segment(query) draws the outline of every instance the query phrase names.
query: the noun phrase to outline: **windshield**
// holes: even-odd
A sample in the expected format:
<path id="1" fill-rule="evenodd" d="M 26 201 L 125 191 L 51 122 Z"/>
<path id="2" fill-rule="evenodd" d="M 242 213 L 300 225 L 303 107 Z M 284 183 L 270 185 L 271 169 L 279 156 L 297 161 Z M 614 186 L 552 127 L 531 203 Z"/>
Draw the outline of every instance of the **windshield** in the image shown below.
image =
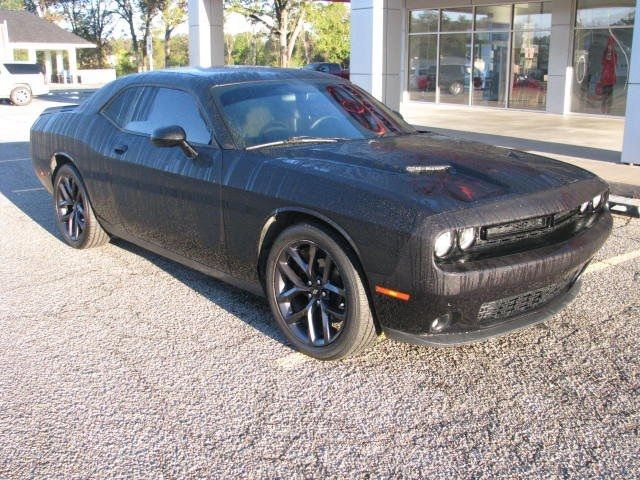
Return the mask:
<path id="1" fill-rule="evenodd" d="M 227 122 L 238 142 L 246 148 L 282 142 L 295 143 L 295 139 L 322 139 L 351 140 L 409 133 L 414 133 L 414 129 L 386 107 L 359 88 L 351 84 L 314 81 L 288 80 L 244 83 L 213 88 L 214 94 Z"/>

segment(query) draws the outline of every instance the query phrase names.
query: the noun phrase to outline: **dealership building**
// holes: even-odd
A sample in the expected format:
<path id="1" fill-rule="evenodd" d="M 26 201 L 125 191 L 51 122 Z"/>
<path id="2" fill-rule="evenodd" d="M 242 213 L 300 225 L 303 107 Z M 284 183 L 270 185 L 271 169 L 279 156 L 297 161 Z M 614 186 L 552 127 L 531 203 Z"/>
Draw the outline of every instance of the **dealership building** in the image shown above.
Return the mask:
<path id="1" fill-rule="evenodd" d="M 640 164 L 640 34 L 634 27 L 635 18 L 640 19 L 640 5 L 633 0 L 558 0 L 527 2 L 479 0 L 351 0 L 351 79 L 394 109 L 434 104 L 503 109 L 570 115 L 587 115 L 626 117 L 622 156 L 622 162 Z M 190 55 L 192 63 L 205 66 L 224 63 L 222 0 L 189 0 Z"/>

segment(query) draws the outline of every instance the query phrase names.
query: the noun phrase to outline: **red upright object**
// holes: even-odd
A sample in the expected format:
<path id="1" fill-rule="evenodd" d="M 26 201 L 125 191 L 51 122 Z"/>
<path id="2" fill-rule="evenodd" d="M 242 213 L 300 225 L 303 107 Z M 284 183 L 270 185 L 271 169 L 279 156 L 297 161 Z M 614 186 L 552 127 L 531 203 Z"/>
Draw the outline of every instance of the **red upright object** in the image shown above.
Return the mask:
<path id="1" fill-rule="evenodd" d="M 609 36 L 606 47 L 604 49 L 601 63 L 602 65 L 601 84 L 604 86 L 613 86 L 616 82 L 616 67 L 618 60 L 617 54 L 615 48 L 615 41 L 613 37 Z"/>

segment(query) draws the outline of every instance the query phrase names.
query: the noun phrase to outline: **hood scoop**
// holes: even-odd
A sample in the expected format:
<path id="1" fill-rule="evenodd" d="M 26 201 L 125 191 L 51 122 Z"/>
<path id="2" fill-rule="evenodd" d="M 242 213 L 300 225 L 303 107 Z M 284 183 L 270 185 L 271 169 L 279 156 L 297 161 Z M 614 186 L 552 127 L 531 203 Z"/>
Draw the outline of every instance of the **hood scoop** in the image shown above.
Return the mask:
<path id="1" fill-rule="evenodd" d="M 405 171 L 412 174 L 434 174 L 447 172 L 451 169 L 451 165 L 442 164 L 444 165 L 413 165 L 405 167 Z"/>

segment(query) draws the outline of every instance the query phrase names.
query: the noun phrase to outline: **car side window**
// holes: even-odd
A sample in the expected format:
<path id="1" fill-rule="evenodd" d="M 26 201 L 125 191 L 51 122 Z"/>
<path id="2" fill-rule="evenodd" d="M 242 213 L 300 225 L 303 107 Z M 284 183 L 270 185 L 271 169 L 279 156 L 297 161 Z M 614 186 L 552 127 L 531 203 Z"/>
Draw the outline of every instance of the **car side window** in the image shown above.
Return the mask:
<path id="1" fill-rule="evenodd" d="M 191 94 L 181 90 L 159 87 L 134 87 L 125 90 L 113 101 L 109 105 L 103 112 L 123 129 L 142 134 L 151 135 L 155 129 L 175 125 L 181 126 L 185 131 L 187 140 L 195 143 L 210 144 L 212 134 L 201 114 L 197 103 Z"/>
<path id="2" fill-rule="evenodd" d="M 130 118 L 134 108 L 137 104 L 144 91 L 144 87 L 131 87 L 121 91 L 103 108 L 102 113 L 110 119 L 117 125 L 122 128 L 124 128 Z"/>

